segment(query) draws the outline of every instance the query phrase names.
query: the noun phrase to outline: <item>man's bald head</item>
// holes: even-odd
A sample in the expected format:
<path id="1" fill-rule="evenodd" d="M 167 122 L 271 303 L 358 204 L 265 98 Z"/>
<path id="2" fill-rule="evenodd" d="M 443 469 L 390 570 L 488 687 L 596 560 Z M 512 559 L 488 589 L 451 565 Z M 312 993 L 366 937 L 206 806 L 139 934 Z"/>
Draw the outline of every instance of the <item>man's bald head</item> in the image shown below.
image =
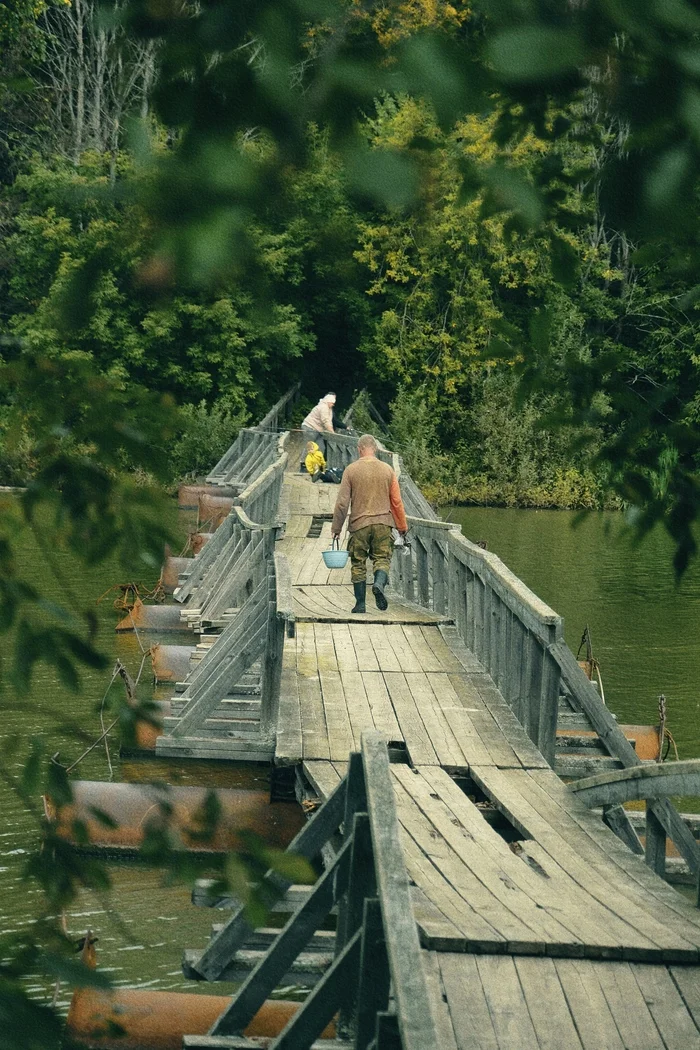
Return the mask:
<path id="1" fill-rule="evenodd" d="M 359 456 L 364 458 L 365 457 L 376 456 L 378 449 L 378 443 L 374 436 L 370 434 L 364 434 L 359 438 L 357 447 Z"/>

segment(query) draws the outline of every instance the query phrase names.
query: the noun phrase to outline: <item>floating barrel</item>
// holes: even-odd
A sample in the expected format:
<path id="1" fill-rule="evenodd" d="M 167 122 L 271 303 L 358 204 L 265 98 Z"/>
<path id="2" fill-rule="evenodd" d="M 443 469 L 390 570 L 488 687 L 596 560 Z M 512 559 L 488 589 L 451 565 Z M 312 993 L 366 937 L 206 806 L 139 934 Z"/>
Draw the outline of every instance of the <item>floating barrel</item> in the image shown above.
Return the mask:
<path id="1" fill-rule="evenodd" d="M 184 681 L 190 670 L 190 659 L 195 647 L 184 645 L 175 645 L 157 644 L 152 646 L 150 651 L 154 678 L 156 682 L 175 682 Z"/>
<path id="2" fill-rule="evenodd" d="M 118 988 L 107 991 L 90 988 L 77 988 L 72 997 L 65 1029 L 72 1044 L 97 1050 L 181 1050 L 184 1035 L 204 1035 L 231 1002 L 231 997 Z M 245 1030 L 244 1036 L 273 1038 L 279 1034 L 299 1007 L 298 1003 L 281 1000 L 267 1000 Z M 95 941 L 89 930 L 83 942 L 81 961 L 92 968 L 96 967 Z M 335 1038 L 335 1024 L 330 1024 L 322 1034 L 321 1038 Z"/>
<path id="3" fill-rule="evenodd" d="M 159 712 L 159 724 L 155 725 L 142 719 L 137 720 L 135 727 L 135 741 L 127 747 L 122 744 L 120 751 L 121 755 L 137 755 L 142 752 L 155 753 L 157 738 L 163 734 L 162 719 L 171 715 L 172 711 L 170 700 L 153 701 Z"/>
<path id="4" fill-rule="evenodd" d="M 201 495 L 198 501 L 198 523 L 208 526 L 209 531 L 216 531 L 221 524 L 229 514 L 233 506 L 233 499 L 219 496 Z"/>
<path id="5" fill-rule="evenodd" d="M 73 995 L 67 1021 L 67 1032 L 76 1045 L 101 1050 L 181 1050 L 184 1035 L 204 1035 L 232 1001 L 230 997 L 130 989 L 118 989 L 108 992 L 92 989 L 78 989 Z M 242 1034 L 249 1037 L 273 1037 L 279 1034 L 299 1007 L 298 1003 L 279 1000 L 267 1000 Z M 334 1038 L 335 1026 L 330 1024 L 322 1034 L 322 1038 Z"/>
<path id="6" fill-rule="evenodd" d="M 177 587 L 180 574 L 187 572 L 193 563 L 194 558 L 186 557 L 177 557 L 170 554 L 169 548 L 166 546 L 165 556 L 161 571 L 161 583 L 166 594 L 172 594 Z"/>
<path id="7" fill-rule="evenodd" d="M 151 630 L 164 631 L 178 630 L 183 631 L 187 628 L 181 621 L 181 610 L 179 605 L 146 605 L 138 598 L 133 606 L 116 626 L 115 631 Z"/>
<path id="8" fill-rule="evenodd" d="M 213 535 L 213 532 L 196 532 L 191 535 L 191 547 L 194 555 L 196 556 Z"/>
<path id="9" fill-rule="evenodd" d="M 213 837 L 204 843 L 197 838 L 202 824 L 197 822 L 209 790 L 203 787 L 166 787 L 154 784 L 137 784 L 90 781 L 72 781 L 73 803 L 57 808 L 48 797 L 43 800 L 47 818 L 56 823 L 57 834 L 76 844 L 73 827 L 76 820 L 85 827 L 90 842 L 78 844 L 84 848 L 133 853 L 139 849 L 150 826 L 164 828 L 174 835 L 183 850 L 221 852 L 241 848 L 239 833 L 244 830 L 257 833 L 270 847 L 285 848 L 304 823 L 303 810 L 294 802 L 269 802 L 269 792 L 238 789 L 214 789 L 220 808 L 220 819 Z M 105 814 L 106 820 L 100 820 L 98 814 Z"/>
<path id="10" fill-rule="evenodd" d="M 202 484 L 198 485 L 181 485 L 178 490 L 178 507 L 181 509 L 197 509 L 200 496 L 204 495 L 217 496 L 232 498 L 237 495 L 240 487 L 234 486 L 220 486 Z"/>

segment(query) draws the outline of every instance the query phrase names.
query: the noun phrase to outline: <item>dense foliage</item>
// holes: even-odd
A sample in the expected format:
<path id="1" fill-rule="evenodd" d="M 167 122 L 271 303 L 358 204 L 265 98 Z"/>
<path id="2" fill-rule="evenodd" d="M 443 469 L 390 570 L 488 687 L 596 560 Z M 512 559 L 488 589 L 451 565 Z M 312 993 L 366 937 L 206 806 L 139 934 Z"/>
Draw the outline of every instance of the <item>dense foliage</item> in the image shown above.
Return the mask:
<path id="1" fill-rule="evenodd" d="M 263 103 L 255 92 L 272 76 L 274 47 L 257 15 L 225 26 L 225 40 L 257 40 L 190 81 L 185 68 L 223 43 L 209 43 L 207 5 L 197 17 L 145 17 L 138 3 L 126 5 L 137 32 L 131 38 L 112 22 L 89 22 L 95 5 L 83 0 L 85 59 L 83 125 L 64 120 L 54 137 L 36 134 L 48 111 L 75 92 L 76 67 L 65 68 L 61 86 L 46 51 L 74 39 L 80 5 L 31 6 L 25 14 L 35 33 L 29 111 L 38 114 L 18 171 L 7 177 L 2 208 L 5 231 L 0 286 L 3 330 L 27 349 L 50 356 L 81 353 L 112 381 L 170 394 L 187 407 L 170 463 L 171 477 L 204 467 L 203 418 L 231 420 L 225 434 L 260 412 L 295 376 L 303 376 L 311 397 L 330 381 L 345 394 L 366 385 L 380 404 L 395 407 L 392 437 L 432 499 L 530 506 L 656 505 L 677 482 L 692 501 L 690 475 L 670 480 L 689 448 L 657 431 L 644 406 L 662 399 L 659 418 L 674 420 L 687 437 L 697 395 L 694 356 L 697 320 L 682 277 L 654 242 L 610 219 L 606 173 L 625 162 L 631 129 L 610 98 L 610 71 L 582 83 L 570 69 L 556 70 L 543 43 L 542 70 L 512 72 L 507 30 L 490 40 L 486 18 L 460 5 L 398 5 L 393 9 L 328 8 L 323 19 L 301 18 L 295 6 L 281 8 L 297 41 L 279 59 L 304 91 Z M 11 485 L 30 475 L 36 460 L 28 433 L 5 447 L 0 480 Z M 107 100 L 92 57 L 101 35 L 106 54 L 132 70 L 120 95 Z M 167 132 L 157 132 L 149 110 L 139 132 L 126 133 L 114 110 L 143 114 L 158 55 L 164 69 L 153 98 Z M 233 69 L 250 80 L 252 107 L 232 113 L 224 101 Z M 363 84 L 335 83 L 339 63 L 362 60 Z M 453 67 L 458 48 L 475 62 L 469 85 Z M 519 98 L 538 77 L 551 82 L 549 94 Z M 329 89 L 362 107 L 342 117 Z M 620 44 L 607 59 L 630 63 L 633 44 Z M 426 27 L 444 33 L 417 43 Z M 479 65 L 486 47 L 491 83 Z M 410 434 L 402 433 L 401 417 L 412 415 Z M 496 96 L 492 67 L 503 66 Z M 272 120 L 275 104 L 284 112 L 283 125 Z"/>
<path id="2" fill-rule="evenodd" d="M 0 539 L 1 628 L 18 640 L 4 674 L 21 696 L 37 659 L 47 660 L 73 685 L 80 663 L 99 665 L 90 613 L 51 608 L 14 573 L 13 530 L 53 514 L 47 558 L 63 545 L 94 561 L 116 546 L 154 562 L 164 539 L 156 479 L 167 482 L 211 463 L 240 426 L 257 415 L 299 376 L 310 399 L 333 385 L 345 398 L 362 385 L 390 412 L 389 436 L 433 498 L 526 505 L 591 507 L 627 503 L 644 529 L 661 518 L 676 541 L 678 572 L 695 549 L 692 528 L 700 509 L 698 344 L 700 111 L 699 14 L 685 0 L 596 0 L 567 6 L 540 0 L 407 0 L 388 5 L 344 0 L 0 0 L 0 445 L 0 483 L 31 483 Z M 84 883 L 106 885 L 101 868 L 79 865 L 52 839 L 28 869 L 47 893 L 47 923 L 18 945 L 3 946 L 0 1009 L 20 1020 L 4 1032 L 11 1045 L 54 1045 L 58 1030 L 52 1011 L 30 1005 L 19 977 L 35 969 L 54 973 L 67 947 L 52 919 Z M 37 750 L 15 788 L 29 807 L 42 786 L 68 798 L 66 778 Z"/>

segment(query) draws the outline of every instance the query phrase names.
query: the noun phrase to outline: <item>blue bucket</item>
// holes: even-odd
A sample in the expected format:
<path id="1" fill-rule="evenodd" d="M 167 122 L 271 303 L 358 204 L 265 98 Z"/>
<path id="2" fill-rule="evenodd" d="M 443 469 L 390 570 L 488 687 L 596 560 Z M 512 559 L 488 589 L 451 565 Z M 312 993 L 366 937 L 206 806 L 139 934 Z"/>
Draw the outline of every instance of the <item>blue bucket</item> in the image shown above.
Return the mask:
<path id="1" fill-rule="evenodd" d="M 322 551 L 323 561 L 328 569 L 342 569 L 346 566 L 349 556 L 348 550 L 340 550 L 338 540 L 334 538 L 331 550 Z"/>

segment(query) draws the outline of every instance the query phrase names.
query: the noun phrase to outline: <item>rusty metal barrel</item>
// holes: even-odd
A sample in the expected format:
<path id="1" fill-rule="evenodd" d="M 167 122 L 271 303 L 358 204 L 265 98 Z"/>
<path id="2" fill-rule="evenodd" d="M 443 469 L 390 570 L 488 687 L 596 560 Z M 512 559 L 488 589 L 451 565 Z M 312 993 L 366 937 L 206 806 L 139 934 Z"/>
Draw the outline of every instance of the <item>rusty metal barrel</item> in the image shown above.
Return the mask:
<path id="1" fill-rule="evenodd" d="M 180 574 L 185 573 L 193 564 L 194 558 L 172 556 L 166 546 L 166 551 L 161 571 L 161 582 L 163 589 L 166 594 L 172 594 L 177 587 Z"/>
<path id="2" fill-rule="evenodd" d="M 79 988 L 73 995 L 66 1024 L 67 1032 L 74 1044 L 99 1050 L 181 1050 L 183 1035 L 204 1035 L 231 1002 L 231 997 L 120 988 L 112 991 Z M 242 1034 L 248 1037 L 273 1037 L 279 1034 L 299 1007 L 298 1003 L 281 1000 L 267 1000 Z M 335 1026 L 331 1023 L 322 1034 L 322 1038 L 334 1038 Z"/>
<path id="3" fill-rule="evenodd" d="M 240 486 L 219 486 L 203 484 L 195 485 L 184 485 L 179 485 L 178 494 L 178 505 L 179 509 L 190 510 L 197 509 L 199 497 L 203 495 L 216 496 L 221 496 L 231 498 L 237 495 Z"/>
<path id="4" fill-rule="evenodd" d="M 216 531 L 228 515 L 233 507 L 233 499 L 219 496 L 201 495 L 198 501 L 198 524 L 207 526 L 208 531 Z"/>
<path id="5" fill-rule="evenodd" d="M 139 598 L 114 629 L 117 631 L 149 630 L 166 631 L 178 630 L 183 632 L 187 627 L 182 623 L 180 605 L 145 605 Z"/>
<path id="6" fill-rule="evenodd" d="M 179 682 L 184 681 L 190 670 L 190 658 L 195 649 L 193 645 L 178 645 L 154 644 L 150 650 L 154 680 L 159 683 L 168 682 Z"/>
<path id="7" fill-rule="evenodd" d="M 116 783 L 78 780 L 72 782 L 73 803 L 57 808 L 49 798 L 43 799 L 47 818 L 53 822 L 59 835 L 82 848 L 128 854 L 138 851 L 150 827 L 167 830 L 182 850 L 222 852 L 241 848 L 240 832 L 255 832 L 270 846 L 284 849 L 304 823 L 303 811 L 295 802 L 270 802 L 268 792 L 228 788 L 214 789 L 220 810 L 220 817 L 212 836 L 205 841 L 201 839 L 203 806 L 209 790 L 203 787 L 168 787 L 156 784 Z M 88 843 L 76 842 L 73 828 L 76 821 L 86 829 Z"/>
<path id="8" fill-rule="evenodd" d="M 191 535 L 191 546 L 193 554 L 196 556 L 210 539 L 213 536 L 213 532 L 196 532 Z"/>

